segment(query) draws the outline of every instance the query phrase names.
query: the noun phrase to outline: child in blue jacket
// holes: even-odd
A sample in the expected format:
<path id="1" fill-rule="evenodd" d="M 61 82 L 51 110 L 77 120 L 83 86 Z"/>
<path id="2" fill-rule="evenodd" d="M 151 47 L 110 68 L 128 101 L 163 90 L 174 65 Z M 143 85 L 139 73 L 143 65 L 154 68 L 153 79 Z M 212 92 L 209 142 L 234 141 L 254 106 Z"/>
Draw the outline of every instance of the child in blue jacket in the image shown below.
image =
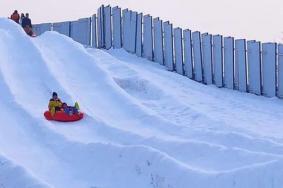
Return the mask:
<path id="1" fill-rule="evenodd" d="M 79 111 L 78 107 L 78 105 L 77 102 L 73 108 L 73 106 L 69 106 L 65 103 L 63 103 L 62 106 L 63 111 L 67 114 L 69 115 L 78 114 L 78 109 Z"/>

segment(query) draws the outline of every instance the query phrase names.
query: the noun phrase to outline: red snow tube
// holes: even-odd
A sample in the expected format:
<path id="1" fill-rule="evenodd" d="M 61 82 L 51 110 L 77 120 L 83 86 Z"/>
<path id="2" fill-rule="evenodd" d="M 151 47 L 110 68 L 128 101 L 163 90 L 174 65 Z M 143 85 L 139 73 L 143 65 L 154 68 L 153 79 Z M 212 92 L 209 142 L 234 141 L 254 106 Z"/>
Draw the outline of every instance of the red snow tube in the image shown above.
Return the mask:
<path id="1" fill-rule="evenodd" d="M 70 122 L 77 121 L 82 119 L 84 114 L 80 112 L 77 114 L 69 115 L 63 112 L 56 112 L 54 116 L 53 117 L 49 111 L 46 111 L 44 114 L 44 115 L 47 120 L 51 120 L 63 122 Z"/>

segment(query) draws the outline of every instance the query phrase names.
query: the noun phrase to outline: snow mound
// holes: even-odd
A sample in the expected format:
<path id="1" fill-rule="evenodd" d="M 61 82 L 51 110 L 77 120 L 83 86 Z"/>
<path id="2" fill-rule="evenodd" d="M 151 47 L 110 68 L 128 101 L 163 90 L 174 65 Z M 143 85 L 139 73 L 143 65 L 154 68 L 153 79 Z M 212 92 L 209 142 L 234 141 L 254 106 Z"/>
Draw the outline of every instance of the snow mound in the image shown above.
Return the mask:
<path id="1" fill-rule="evenodd" d="M 160 99 L 162 94 L 161 90 L 158 89 L 152 84 L 147 80 L 144 80 L 137 77 L 130 77 L 128 78 L 116 78 L 114 79 L 117 84 L 128 93 L 133 96 L 139 99 L 150 100 L 156 100 Z"/>
<path id="2" fill-rule="evenodd" d="M 28 173 L 22 168 L 16 165 L 15 165 L 10 161 L 1 156 L 0 157 L 0 185 L 1 187 L 5 187 L 14 188 L 19 187 L 19 185 L 23 185 L 20 187 L 37 188 L 45 188 L 49 187 L 49 186 L 41 182 L 37 179 L 32 176 Z"/>

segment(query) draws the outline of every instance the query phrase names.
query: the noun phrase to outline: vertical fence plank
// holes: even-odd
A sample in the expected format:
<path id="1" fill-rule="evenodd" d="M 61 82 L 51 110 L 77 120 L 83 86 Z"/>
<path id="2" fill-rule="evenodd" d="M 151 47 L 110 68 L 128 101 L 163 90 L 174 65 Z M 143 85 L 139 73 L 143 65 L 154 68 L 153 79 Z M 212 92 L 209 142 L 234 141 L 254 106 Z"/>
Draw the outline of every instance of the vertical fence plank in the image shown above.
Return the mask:
<path id="1" fill-rule="evenodd" d="M 84 45 L 90 46 L 91 38 L 91 19 L 89 18 L 83 18 L 76 21 L 71 22 L 71 24 L 70 37 L 74 39 L 76 41 Z"/>
<path id="2" fill-rule="evenodd" d="M 91 19 L 92 23 L 92 42 L 91 46 L 94 48 L 97 48 L 97 26 L 96 24 L 97 18 L 95 14 L 92 16 L 92 21 Z"/>
<path id="3" fill-rule="evenodd" d="M 142 22 L 143 14 L 141 13 L 137 15 L 137 26 L 136 41 L 136 55 L 139 57 L 143 56 L 142 55 Z"/>
<path id="4" fill-rule="evenodd" d="M 234 53 L 235 57 L 234 61 L 235 59 L 234 66 L 234 88 L 235 90 L 239 90 L 239 66 L 238 61 L 236 61 L 238 56 L 237 52 L 238 52 L 236 48 L 236 44 L 238 41 L 239 40 L 235 40 L 235 44 Z"/>
<path id="5" fill-rule="evenodd" d="M 249 88 L 249 92 L 254 94 L 261 95 L 261 65 L 260 50 L 260 46 L 261 46 L 260 42 L 252 41 L 248 41 L 248 78 Z"/>
<path id="6" fill-rule="evenodd" d="M 184 67 L 185 75 L 191 79 L 193 79 L 193 67 L 192 50 L 191 33 L 191 31 L 187 29 L 183 32 L 184 40 Z"/>
<path id="7" fill-rule="evenodd" d="M 84 32 L 82 35 L 83 35 L 83 37 L 85 40 L 86 45 L 91 46 L 91 17 L 87 18 L 85 18 L 83 22 Z"/>
<path id="8" fill-rule="evenodd" d="M 263 86 L 262 90 L 263 94 L 264 95 L 268 97 L 274 97 L 276 94 L 276 44 L 274 43 L 266 43 L 262 44 L 262 68 Z"/>
<path id="9" fill-rule="evenodd" d="M 277 95 L 279 98 L 283 98 L 283 44 L 279 44 L 278 47 L 278 75 L 277 80 L 278 84 L 277 86 L 278 88 Z"/>
<path id="10" fill-rule="evenodd" d="M 126 9 L 127 10 L 123 10 L 123 46 L 126 51 L 133 53 L 135 53 L 136 49 L 136 45 L 137 19 L 137 13 Z"/>
<path id="11" fill-rule="evenodd" d="M 104 33 L 105 39 L 105 47 L 106 49 L 110 49 L 112 46 L 112 32 L 111 15 L 111 8 L 112 7 L 108 6 L 104 8 L 104 26 L 105 30 L 104 28 L 105 35 Z"/>
<path id="12" fill-rule="evenodd" d="M 129 37 L 128 35 L 129 39 L 129 52 L 134 53 L 136 52 L 136 40 L 137 24 L 137 12 L 131 11 L 130 12 L 130 24 Z"/>
<path id="13" fill-rule="evenodd" d="M 76 21 L 72 21 L 70 24 L 70 37 L 74 40 L 78 42 L 82 39 L 80 39 L 79 28 L 79 22 L 78 20 Z"/>
<path id="14" fill-rule="evenodd" d="M 128 9 L 124 9 L 123 12 L 123 39 L 122 37 L 123 48 L 127 51 L 129 51 L 130 42 L 129 38 L 130 32 L 130 28 L 131 14 L 129 10 Z"/>
<path id="15" fill-rule="evenodd" d="M 45 24 L 41 24 L 41 32 L 43 33 L 47 31 L 51 31 L 51 28 L 52 24 L 50 23 L 43 23 Z"/>
<path id="16" fill-rule="evenodd" d="M 51 25 L 53 24 L 49 23 L 41 23 L 43 24 L 39 24 L 33 25 L 33 29 L 36 35 L 40 35 L 45 32 L 47 31 L 51 31 Z"/>
<path id="17" fill-rule="evenodd" d="M 162 21 L 158 19 L 160 18 L 155 18 L 154 21 L 154 61 L 157 62 L 162 65 L 164 64 L 163 49 L 163 38 Z"/>
<path id="18" fill-rule="evenodd" d="M 153 60 L 153 44 L 152 27 L 152 17 L 150 15 L 146 15 L 144 16 L 143 35 L 143 57 L 147 58 L 149 60 Z"/>
<path id="19" fill-rule="evenodd" d="M 97 25 L 98 41 L 98 48 L 104 48 L 105 46 L 105 42 L 104 38 L 105 40 L 104 33 L 105 33 L 104 28 L 104 5 L 102 5 L 98 10 L 97 15 L 98 17 L 97 21 Z"/>
<path id="20" fill-rule="evenodd" d="M 164 47 L 165 65 L 169 71 L 173 71 L 174 69 L 173 51 L 173 29 L 172 24 L 168 23 L 170 22 L 165 22 L 164 25 Z"/>
<path id="21" fill-rule="evenodd" d="M 117 7 L 113 7 L 115 8 L 112 8 L 112 12 L 113 16 L 112 14 L 113 30 L 113 48 L 118 49 L 122 47 L 122 43 L 121 39 L 122 41 L 121 30 L 121 8 Z"/>
<path id="22" fill-rule="evenodd" d="M 180 28 L 175 28 L 174 31 L 174 42 L 175 58 L 175 62 L 176 72 L 182 75 L 184 74 L 183 63 L 183 50 L 182 33 L 182 29 Z"/>
<path id="23" fill-rule="evenodd" d="M 235 88 L 242 92 L 246 92 L 247 90 L 247 74 L 246 55 L 246 40 L 244 39 L 239 39 L 235 41 Z"/>
<path id="24" fill-rule="evenodd" d="M 192 33 L 193 48 L 194 66 L 194 76 L 196 81 L 201 82 L 203 81 L 203 75 L 202 71 L 203 71 L 202 61 L 202 57 L 201 42 L 200 32 L 197 31 Z"/>
<path id="25" fill-rule="evenodd" d="M 218 87 L 223 87 L 223 37 L 220 35 L 214 35 L 213 38 L 213 67 L 214 75 L 213 73 L 214 81 L 215 85 Z"/>
<path id="26" fill-rule="evenodd" d="M 67 36 L 70 36 L 70 22 L 59 22 L 57 23 L 53 23 L 53 31 L 56 31 Z"/>
<path id="27" fill-rule="evenodd" d="M 203 61 L 203 70 L 204 76 L 203 74 L 204 79 L 204 83 L 209 85 L 213 83 L 212 80 L 212 35 L 208 34 L 202 34 L 202 43 Z"/>
<path id="28" fill-rule="evenodd" d="M 85 41 L 84 44 L 88 46 L 91 46 L 91 17 L 83 19 L 81 21 L 80 27 L 81 27 L 85 28 L 81 31 L 83 31 L 81 37 L 82 35 L 83 40 Z"/>
<path id="29" fill-rule="evenodd" d="M 225 37 L 224 40 L 224 87 L 231 89 L 234 89 L 234 38 L 232 37 Z"/>

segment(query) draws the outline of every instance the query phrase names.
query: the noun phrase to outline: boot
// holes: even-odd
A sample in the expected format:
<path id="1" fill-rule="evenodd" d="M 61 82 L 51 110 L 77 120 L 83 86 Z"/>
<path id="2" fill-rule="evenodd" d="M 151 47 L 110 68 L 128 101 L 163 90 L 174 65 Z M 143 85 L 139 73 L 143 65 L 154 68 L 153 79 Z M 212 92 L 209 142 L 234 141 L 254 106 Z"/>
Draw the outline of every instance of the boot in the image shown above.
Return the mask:
<path id="1" fill-rule="evenodd" d="M 77 110 L 81 110 L 80 109 L 78 102 L 77 103 L 76 101 L 74 106 Z"/>

